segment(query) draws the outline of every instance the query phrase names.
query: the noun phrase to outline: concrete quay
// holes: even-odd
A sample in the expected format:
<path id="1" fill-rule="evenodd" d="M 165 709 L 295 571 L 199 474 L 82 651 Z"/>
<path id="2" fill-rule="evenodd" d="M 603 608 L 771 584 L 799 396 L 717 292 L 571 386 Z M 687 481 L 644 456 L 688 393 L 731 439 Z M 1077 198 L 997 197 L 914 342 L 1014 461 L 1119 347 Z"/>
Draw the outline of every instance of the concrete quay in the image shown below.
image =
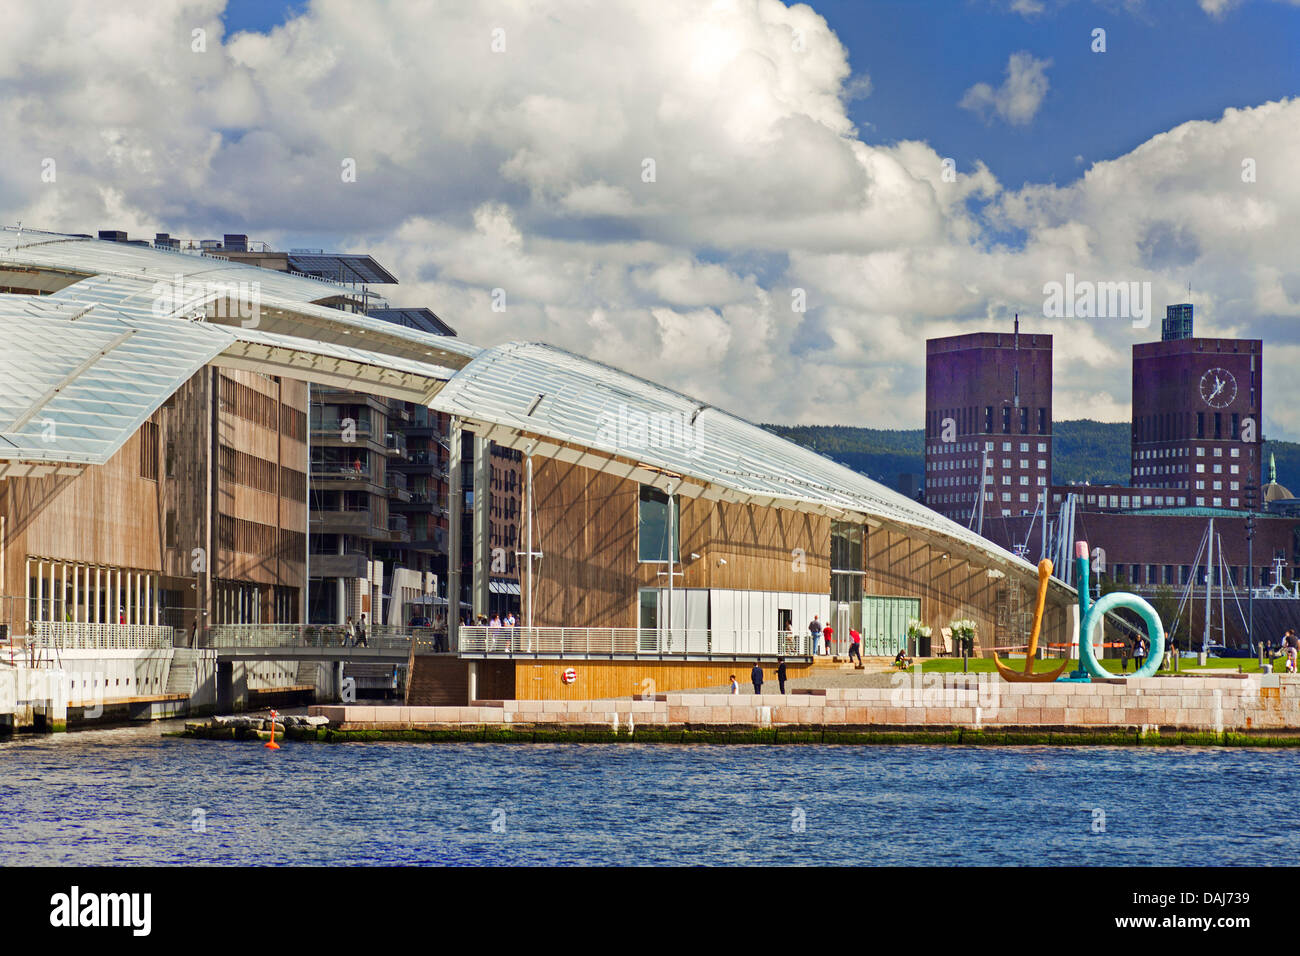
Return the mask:
<path id="1" fill-rule="evenodd" d="M 1209 677 L 1159 677 L 1086 683 L 1009 683 L 994 675 L 911 675 L 894 686 L 803 689 L 784 695 L 666 693 L 652 697 L 590 700 L 479 700 L 466 707 L 311 706 L 309 714 L 329 718 L 329 730 L 341 736 L 412 731 L 493 731 L 489 738 L 500 739 L 502 732 L 551 738 L 570 730 L 579 736 L 595 730 L 618 739 L 650 739 L 654 732 L 708 732 L 721 738 L 773 731 L 828 738 L 860 736 L 866 742 L 891 735 L 945 742 L 1010 737 L 1032 742 L 1141 742 L 1143 738 L 1191 735 L 1186 742 L 1225 743 L 1240 737 L 1300 744 L 1300 676 L 1260 675 Z"/>

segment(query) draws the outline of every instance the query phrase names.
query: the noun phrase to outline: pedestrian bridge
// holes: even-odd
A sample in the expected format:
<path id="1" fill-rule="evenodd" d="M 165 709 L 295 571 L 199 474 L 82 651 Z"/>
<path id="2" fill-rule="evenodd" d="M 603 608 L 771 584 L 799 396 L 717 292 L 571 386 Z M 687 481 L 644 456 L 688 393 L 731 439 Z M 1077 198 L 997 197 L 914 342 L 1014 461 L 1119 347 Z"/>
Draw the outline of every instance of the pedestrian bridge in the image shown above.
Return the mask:
<path id="1" fill-rule="evenodd" d="M 375 626 L 367 628 L 364 644 L 349 638 L 345 628 L 339 625 L 269 624 L 233 624 L 211 627 L 197 639 L 199 648 L 215 650 L 219 660 L 297 660 L 364 663 L 405 663 L 413 651 L 421 655 L 445 652 L 447 642 L 444 630 L 420 627 Z"/>

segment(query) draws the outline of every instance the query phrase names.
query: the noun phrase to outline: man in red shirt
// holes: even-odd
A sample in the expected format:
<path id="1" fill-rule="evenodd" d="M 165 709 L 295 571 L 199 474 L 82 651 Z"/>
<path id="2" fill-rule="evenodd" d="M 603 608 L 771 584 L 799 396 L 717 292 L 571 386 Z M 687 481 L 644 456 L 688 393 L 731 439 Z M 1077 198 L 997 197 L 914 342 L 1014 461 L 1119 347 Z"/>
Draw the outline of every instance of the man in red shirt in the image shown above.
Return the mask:
<path id="1" fill-rule="evenodd" d="M 851 663 L 856 656 L 858 664 L 862 664 L 862 659 L 860 651 L 860 644 L 861 638 L 859 632 L 852 629 L 849 632 L 851 643 L 849 653 L 849 659 Z"/>

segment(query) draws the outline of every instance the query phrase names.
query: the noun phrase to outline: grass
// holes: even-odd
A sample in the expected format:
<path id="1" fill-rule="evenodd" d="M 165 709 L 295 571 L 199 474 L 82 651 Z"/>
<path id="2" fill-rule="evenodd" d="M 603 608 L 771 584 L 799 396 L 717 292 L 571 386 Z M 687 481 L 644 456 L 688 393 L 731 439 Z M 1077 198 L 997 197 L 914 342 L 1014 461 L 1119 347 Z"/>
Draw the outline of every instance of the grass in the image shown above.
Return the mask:
<path id="1" fill-rule="evenodd" d="M 1194 658 L 1180 658 L 1178 674 L 1206 673 L 1212 671 L 1227 671 L 1236 672 L 1239 664 L 1243 673 L 1260 673 L 1259 662 L 1254 658 L 1217 658 L 1211 657 L 1204 668 L 1199 666 Z M 922 673 L 961 673 L 963 669 L 962 658 L 934 658 L 921 663 Z M 971 658 L 967 661 L 969 673 L 996 673 L 994 660 L 986 658 Z M 1121 670 L 1120 659 L 1106 658 L 1100 662 L 1105 669 L 1120 676 L 1131 675 L 1136 668 L 1135 662 L 1130 661 L 1127 671 Z M 1034 672 L 1054 671 L 1062 663 L 1060 658 L 1034 661 Z M 1024 658 L 1003 659 L 1004 664 L 1019 671 L 1024 669 Z M 1274 662 L 1274 673 L 1284 670 L 1284 658 Z M 1168 674 L 1173 672 L 1163 670 L 1158 673 Z"/>

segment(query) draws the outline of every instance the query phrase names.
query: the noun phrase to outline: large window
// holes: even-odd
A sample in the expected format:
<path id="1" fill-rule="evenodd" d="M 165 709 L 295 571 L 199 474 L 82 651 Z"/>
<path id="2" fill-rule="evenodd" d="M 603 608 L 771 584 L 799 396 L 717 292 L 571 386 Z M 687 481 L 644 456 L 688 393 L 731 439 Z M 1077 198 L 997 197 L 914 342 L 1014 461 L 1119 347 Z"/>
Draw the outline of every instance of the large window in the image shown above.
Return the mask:
<path id="1" fill-rule="evenodd" d="M 640 487 L 638 518 L 638 560 L 642 562 L 667 562 L 671 553 L 673 562 L 680 562 L 680 500 L 674 498 L 671 551 L 669 541 L 668 495 L 651 486 L 644 485 Z"/>

